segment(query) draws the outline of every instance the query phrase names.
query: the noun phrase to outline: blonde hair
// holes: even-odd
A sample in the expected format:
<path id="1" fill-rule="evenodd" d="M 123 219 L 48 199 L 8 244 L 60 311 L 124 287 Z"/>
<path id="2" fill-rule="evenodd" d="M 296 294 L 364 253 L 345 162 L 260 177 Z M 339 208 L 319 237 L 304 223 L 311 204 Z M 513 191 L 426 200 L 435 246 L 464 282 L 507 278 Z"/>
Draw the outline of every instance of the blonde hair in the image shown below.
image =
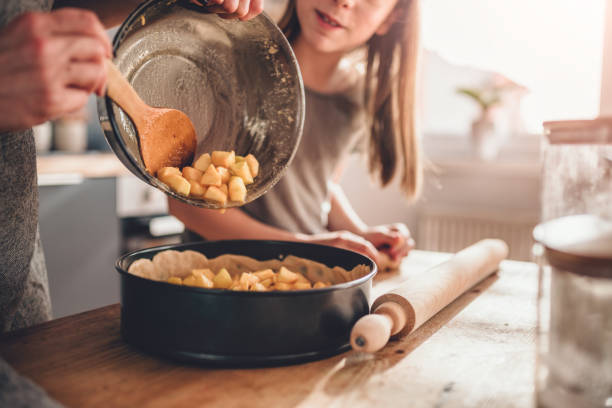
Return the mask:
<path id="1" fill-rule="evenodd" d="M 370 122 L 370 136 L 368 154 L 369 169 L 371 174 L 377 177 L 383 187 L 388 184 L 401 173 L 400 187 L 407 197 L 412 198 L 418 197 L 422 186 L 422 162 L 417 131 L 416 108 L 416 82 L 419 51 L 419 0 L 398 0 L 394 12 L 396 18 L 386 33 L 382 35 L 375 34 L 366 44 L 365 104 Z M 292 44 L 300 34 L 300 27 L 296 11 L 295 0 L 289 0 L 287 8 L 278 25 Z M 400 171 L 400 161 L 404 166 Z"/>

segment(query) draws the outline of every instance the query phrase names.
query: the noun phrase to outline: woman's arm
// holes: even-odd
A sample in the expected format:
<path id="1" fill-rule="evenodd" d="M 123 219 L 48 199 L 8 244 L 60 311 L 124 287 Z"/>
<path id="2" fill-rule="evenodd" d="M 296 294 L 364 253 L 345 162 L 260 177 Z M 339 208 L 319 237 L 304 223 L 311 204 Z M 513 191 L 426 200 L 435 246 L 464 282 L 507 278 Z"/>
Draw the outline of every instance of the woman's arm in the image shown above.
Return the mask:
<path id="1" fill-rule="evenodd" d="M 172 199 L 168 199 L 169 208 L 169 212 L 183 223 L 189 229 L 209 240 L 236 239 L 259 239 L 276 240 L 299 241 L 304 239 L 299 235 L 261 223 L 248 215 L 239 209 L 227 209 L 225 213 L 221 214 L 218 210 L 210 210 L 197 207 Z"/>
<path id="2" fill-rule="evenodd" d="M 330 182 L 328 183 L 331 193 L 331 208 L 328 217 L 328 228 L 330 231 L 347 230 L 358 235 L 362 235 L 368 228 L 367 224 L 360 218 L 353 208 L 340 185 L 335 182 Z"/>
<path id="3" fill-rule="evenodd" d="M 336 183 L 330 181 L 331 199 L 331 208 L 328 217 L 328 228 L 330 231 L 343 230 L 347 230 L 362 237 L 369 242 L 379 251 L 384 253 L 389 256 L 391 260 L 395 262 L 406 256 L 415 244 L 406 225 L 399 223 L 370 227 L 359 217 L 352 207 L 342 188 Z"/>
<path id="4" fill-rule="evenodd" d="M 241 239 L 281 240 L 314 243 L 333 246 L 359 252 L 377 261 L 379 256 L 372 244 L 363 238 L 348 231 L 337 231 L 326 233 L 309 235 L 301 233 L 294 233 L 265 224 L 254 219 L 238 209 L 227 209 L 224 215 L 215 210 L 208 210 L 192 206 L 169 198 L 169 212 L 181 221 L 189 229 L 210 240 Z"/>

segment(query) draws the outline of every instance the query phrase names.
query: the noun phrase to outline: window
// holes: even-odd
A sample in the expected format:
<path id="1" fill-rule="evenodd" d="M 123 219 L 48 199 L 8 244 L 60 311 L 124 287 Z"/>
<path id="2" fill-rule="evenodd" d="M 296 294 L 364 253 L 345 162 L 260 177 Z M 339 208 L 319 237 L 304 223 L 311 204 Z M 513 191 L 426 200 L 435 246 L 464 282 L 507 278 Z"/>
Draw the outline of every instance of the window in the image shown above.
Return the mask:
<path id="1" fill-rule="evenodd" d="M 520 132 L 539 133 L 544 120 L 591 118 L 599 113 L 604 31 L 605 0 L 422 0 L 422 40 L 425 51 L 423 74 L 423 131 L 431 133 L 465 133 L 478 111 L 477 105 L 455 92 L 459 86 L 479 86 L 499 73 L 529 90 L 519 97 L 516 115 L 507 117 L 507 129 L 512 133 Z"/>

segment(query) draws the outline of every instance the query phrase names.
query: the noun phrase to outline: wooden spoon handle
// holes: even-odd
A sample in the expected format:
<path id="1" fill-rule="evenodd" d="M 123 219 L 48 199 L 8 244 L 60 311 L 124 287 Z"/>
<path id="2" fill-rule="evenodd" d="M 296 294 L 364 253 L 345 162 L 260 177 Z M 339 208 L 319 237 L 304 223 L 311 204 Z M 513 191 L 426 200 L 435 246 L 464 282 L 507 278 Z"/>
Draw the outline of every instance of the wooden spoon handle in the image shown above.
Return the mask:
<path id="1" fill-rule="evenodd" d="M 373 313 L 387 316 L 381 319 L 372 315 L 363 316 L 355 325 L 351 333 L 351 344 L 354 349 L 369 352 L 373 352 L 383 347 L 392 335 L 405 336 L 417 328 L 467 290 L 496 270 L 500 262 L 508 255 L 508 248 L 505 242 L 497 239 L 486 239 L 464 249 L 456 254 L 448 261 L 440 264 L 410 279 L 392 291 L 381 296 L 375 300 L 372 306 Z"/>
<path id="2" fill-rule="evenodd" d="M 145 117 L 148 106 L 138 95 L 129 82 L 125 78 L 112 61 L 107 59 L 106 61 L 107 75 L 107 96 L 110 98 L 122 108 L 136 125 L 138 128 L 138 123 Z"/>

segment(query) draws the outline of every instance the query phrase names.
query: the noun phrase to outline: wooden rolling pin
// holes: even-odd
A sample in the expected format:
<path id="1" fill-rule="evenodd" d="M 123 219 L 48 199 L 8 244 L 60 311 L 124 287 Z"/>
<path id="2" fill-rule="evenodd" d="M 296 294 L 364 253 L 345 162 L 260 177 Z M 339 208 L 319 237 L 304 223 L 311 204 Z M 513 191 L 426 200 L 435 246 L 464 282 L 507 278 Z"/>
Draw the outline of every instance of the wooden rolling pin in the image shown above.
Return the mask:
<path id="1" fill-rule="evenodd" d="M 350 342 L 353 349 L 366 352 L 374 352 L 385 346 L 391 336 L 402 337 L 410 333 L 470 288 L 498 269 L 499 263 L 508 255 L 508 246 L 504 241 L 496 239 L 484 239 L 456 253 L 451 259 L 432 268 L 407 281 L 395 289 L 377 298 L 372 305 L 372 313 L 358 320 L 351 331 Z"/>

